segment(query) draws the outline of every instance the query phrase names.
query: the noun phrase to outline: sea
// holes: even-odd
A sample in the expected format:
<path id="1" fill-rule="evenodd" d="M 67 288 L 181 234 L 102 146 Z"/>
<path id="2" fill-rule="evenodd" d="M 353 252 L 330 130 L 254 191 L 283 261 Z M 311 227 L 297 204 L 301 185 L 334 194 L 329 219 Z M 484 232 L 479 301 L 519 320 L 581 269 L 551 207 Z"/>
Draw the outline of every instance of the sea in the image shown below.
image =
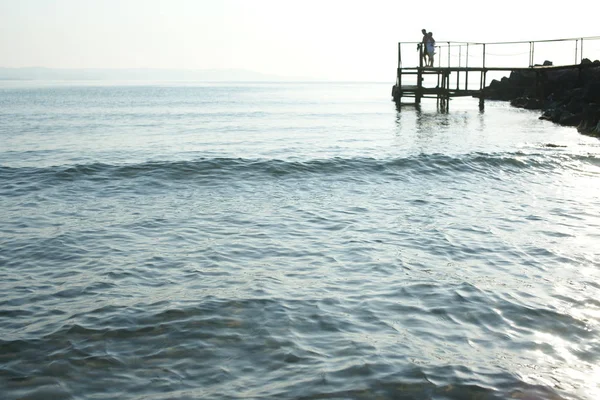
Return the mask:
<path id="1" fill-rule="evenodd" d="M 486 101 L 481 112 L 477 98 L 452 99 L 447 110 L 431 99 L 398 107 L 391 99 L 392 83 L 296 82 L 89 82 L 0 81 L 0 399 L 91 399 L 233 399 L 598 400 L 600 394 L 600 140 L 538 118 L 541 112 L 514 108 L 505 102 Z"/>

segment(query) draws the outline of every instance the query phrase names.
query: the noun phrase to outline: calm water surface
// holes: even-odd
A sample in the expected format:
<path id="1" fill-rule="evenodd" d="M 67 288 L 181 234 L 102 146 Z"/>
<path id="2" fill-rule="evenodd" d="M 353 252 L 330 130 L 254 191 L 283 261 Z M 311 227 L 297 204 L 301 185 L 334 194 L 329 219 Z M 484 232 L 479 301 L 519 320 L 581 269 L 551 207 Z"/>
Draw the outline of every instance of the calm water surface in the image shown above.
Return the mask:
<path id="1" fill-rule="evenodd" d="M 600 399 L 600 141 L 538 119 L 538 113 L 488 101 L 482 114 L 475 99 L 452 100 L 449 113 L 440 113 L 432 101 L 398 111 L 390 98 L 391 84 L 116 84 L 15 83 L 0 83 L 0 398 L 12 399 Z"/>

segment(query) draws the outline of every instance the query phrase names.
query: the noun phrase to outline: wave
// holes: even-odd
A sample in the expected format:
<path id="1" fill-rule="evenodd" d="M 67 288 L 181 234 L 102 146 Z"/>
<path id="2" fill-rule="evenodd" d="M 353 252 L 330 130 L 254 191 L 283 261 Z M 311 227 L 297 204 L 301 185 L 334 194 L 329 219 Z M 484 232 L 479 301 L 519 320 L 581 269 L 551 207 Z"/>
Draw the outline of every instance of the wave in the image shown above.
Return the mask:
<path id="1" fill-rule="evenodd" d="M 314 176 L 371 174 L 385 176 L 401 175 L 406 176 L 457 174 L 495 174 L 499 172 L 526 173 L 548 172 L 567 169 L 580 169 L 584 163 L 596 167 L 600 165 L 600 161 L 596 156 L 588 155 L 538 153 L 529 154 L 521 152 L 503 153 L 482 153 L 478 152 L 461 155 L 425 154 L 387 159 L 363 158 L 341 158 L 315 159 L 302 161 L 294 160 L 227 158 L 205 158 L 189 161 L 151 161 L 133 164 L 123 164 L 119 165 L 103 163 L 46 167 L 42 168 L 26 167 L 19 168 L 4 166 L 0 166 L 0 183 L 3 188 L 0 192 L 15 193 L 34 190 L 67 182 L 81 181 L 104 182 L 111 182 L 123 180 L 153 179 L 165 182 L 190 181 L 197 183 L 242 179 L 276 178 Z"/>

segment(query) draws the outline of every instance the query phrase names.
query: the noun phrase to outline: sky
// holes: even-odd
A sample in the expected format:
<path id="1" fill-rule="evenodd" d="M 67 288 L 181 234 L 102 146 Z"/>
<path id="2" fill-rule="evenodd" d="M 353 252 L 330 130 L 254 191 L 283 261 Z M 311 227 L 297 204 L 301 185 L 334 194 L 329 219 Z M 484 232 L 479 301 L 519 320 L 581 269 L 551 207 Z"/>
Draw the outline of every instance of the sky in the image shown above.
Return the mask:
<path id="1" fill-rule="evenodd" d="M 592 3 L 573 1 L 552 6 L 549 2 L 512 0 L 492 2 L 474 1 L 444 1 L 432 0 L 420 2 L 377 0 L 361 1 L 343 0 L 10 0 L 0 0 L 0 67 L 101 68 L 228 69 L 243 69 L 282 76 L 335 80 L 386 81 L 394 78 L 397 60 L 397 43 L 401 41 L 420 41 L 422 28 L 433 32 L 437 41 L 469 41 L 478 42 L 511 41 L 583 37 L 600 35 L 596 12 L 590 9 Z"/>

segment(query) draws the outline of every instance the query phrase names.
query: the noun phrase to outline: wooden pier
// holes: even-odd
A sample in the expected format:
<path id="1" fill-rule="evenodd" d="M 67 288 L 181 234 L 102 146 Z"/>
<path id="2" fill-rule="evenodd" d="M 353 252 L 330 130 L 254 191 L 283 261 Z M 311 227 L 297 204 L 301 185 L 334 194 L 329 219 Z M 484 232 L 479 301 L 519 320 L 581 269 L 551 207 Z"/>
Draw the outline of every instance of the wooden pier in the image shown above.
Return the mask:
<path id="1" fill-rule="evenodd" d="M 424 98 L 436 99 L 441 109 L 448 110 L 449 100 L 454 97 L 467 96 L 478 98 L 480 110 L 484 108 L 485 91 L 488 73 L 509 74 L 513 71 L 535 71 L 536 81 L 542 81 L 548 71 L 579 67 L 584 57 L 584 42 L 587 50 L 591 43 L 592 53 L 597 53 L 596 47 L 600 47 L 600 37 L 579 38 L 521 42 L 474 43 L 466 42 L 437 42 L 435 56 L 436 66 L 423 66 L 423 47 L 417 42 L 399 42 L 398 47 L 398 61 L 396 82 L 392 90 L 392 97 L 399 107 L 410 104 L 419 105 Z M 416 66 L 404 67 L 402 49 L 405 48 L 405 59 L 414 60 Z M 414 98 L 414 102 L 404 103 L 402 98 Z M 549 63 L 545 61 L 558 58 L 558 63 Z M 413 47 L 411 51 L 406 51 L 407 46 Z M 495 65 L 489 63 L 492 58 Z M 529 60 L 524 60 L 527 54 Z M 544 62 L 539 59 L 544 56 Z M 414 52 L 415 45 L 418 51 Z M 538 54 L 534 51 L 538 48 Z"/>

